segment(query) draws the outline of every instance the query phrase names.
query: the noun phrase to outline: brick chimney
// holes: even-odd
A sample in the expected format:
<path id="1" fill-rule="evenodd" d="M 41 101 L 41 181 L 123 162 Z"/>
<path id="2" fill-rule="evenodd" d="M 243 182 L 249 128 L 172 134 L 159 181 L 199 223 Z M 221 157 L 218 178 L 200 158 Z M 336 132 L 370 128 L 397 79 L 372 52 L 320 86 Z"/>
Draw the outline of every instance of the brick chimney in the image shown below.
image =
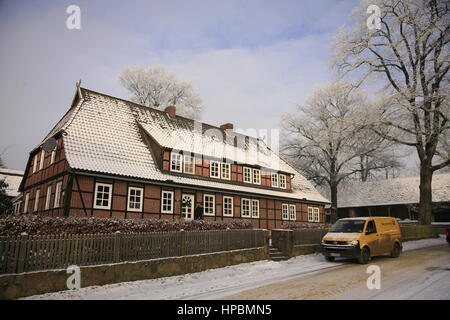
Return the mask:
<path id="1" fill-rule="evenodd" d="M 176 107 L 174 106 L 167 106 L 164 111 L 171 117 L 175 117 L 176 115 Z"/>
<path id="2" fill-rule="evenodd" d="M 231 123 L 226 123 L 221 125 L 220 124 L 220 129 L 225 130 L 229 129 L 232 130 L 234 129 L 234 125 Z"/>

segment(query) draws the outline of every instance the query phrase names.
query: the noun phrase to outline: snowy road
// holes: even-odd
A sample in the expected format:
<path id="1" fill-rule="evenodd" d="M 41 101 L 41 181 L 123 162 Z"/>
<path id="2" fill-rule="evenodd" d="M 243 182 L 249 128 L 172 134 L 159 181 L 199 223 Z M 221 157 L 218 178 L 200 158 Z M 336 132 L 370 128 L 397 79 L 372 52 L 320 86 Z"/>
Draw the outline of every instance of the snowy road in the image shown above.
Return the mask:
<path id="1" fill-rule="evenodd" d="M 365 282 L 368 276 L 365 272 L 367 267 L 347 261 L 328 263 L 318 254 L 297 257 L 286 261 L 277 262 L 271 261 L 261 261 L 233 266 L 180 276 L 84 288 L 79 290 L 65 291 L 29 297 L 26 299 L 221 299 L 225 298 L 252 299 L 285 299 L 354 298 L 417 298 L 450 299 L 450 251 L 444 238 L 408 242 L 404 244 L 404 253 L 399 259 L 381 258 L 373 260 L 372 264 L 380 265 L 382 272 L 382 289 L 369 292 L 365 286 Z M 405 296 L 404 289 L 409 286 L 410 292 L 423 290 L 423 294 L 416 296 Z M 322 289 L 316 282 L 321 278 L 329 280 Z M 439 287 L 443 295 L 434 294 L 432 288 Z M 385 295 L 389 291 L 392 295 Z"/>

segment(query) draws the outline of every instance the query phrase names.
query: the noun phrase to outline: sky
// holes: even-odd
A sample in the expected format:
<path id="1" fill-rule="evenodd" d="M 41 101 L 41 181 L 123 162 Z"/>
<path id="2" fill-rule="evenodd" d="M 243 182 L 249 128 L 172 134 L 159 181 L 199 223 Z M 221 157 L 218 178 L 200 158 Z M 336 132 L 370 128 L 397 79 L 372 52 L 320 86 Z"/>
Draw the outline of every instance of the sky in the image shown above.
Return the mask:
<path id="1" fill-rule="evenodd" d="M 131 95 L 119 84 L 118 77 L 123 67 L 161 65 L 177 74 L 180 80 L 192 82 L 195 91 L 202 97 L 204 110 L 201 121 L 215 125 L 231 122 L 241 130 L 258 129 L 270 130 L 280 128 L 282 114 L 295 110 L 295 104 L 303 101 L 311 95 L 315 87 L 333 79 L 334 75 L 329 66 L 332 39 L 338 28 L 347 22 L 351 12 L 360 2 L 353 0 L 332 0 L 294 1 L 288 0 L 202 1 L 198 0 L 130 1 L 97 0 L 93 1 L 0 0 L 0 153 L 8 168 L 24 170 L 29 152 L 36 147 L 68 109 L 75 93 L 75 82 L 81 79 L 84 87 L 110 95 L 128 99 Z M 73 4 L 79 6 L 81 13 L 81 30 L 70 30 L 65 26 L 70 14 L 66 13 L 67 7 Z"/>

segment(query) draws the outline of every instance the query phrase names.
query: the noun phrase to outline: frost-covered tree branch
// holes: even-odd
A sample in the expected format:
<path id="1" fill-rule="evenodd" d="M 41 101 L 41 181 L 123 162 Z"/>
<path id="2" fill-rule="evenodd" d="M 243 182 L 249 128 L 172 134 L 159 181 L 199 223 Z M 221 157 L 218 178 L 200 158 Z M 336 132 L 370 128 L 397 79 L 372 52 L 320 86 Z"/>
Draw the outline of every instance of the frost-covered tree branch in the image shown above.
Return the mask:
<path id="1" fill-rule="evenodd" d="M 154 66 L 146 68 L 142 67 L 126 68 L 120 74 L 119 79 L 122 85 L 130 91 L 132 95 L 131 99 L 135 102 L 140 104 L 158 109 L 163 109 L 168 106 L 176 106 L 178 114 L 194 119 L 200 119 L 202 110 L 200 96 L 194 92 L 191 83 L 178 80 L 175 74 L 168 72 L 161 66 Z"/>

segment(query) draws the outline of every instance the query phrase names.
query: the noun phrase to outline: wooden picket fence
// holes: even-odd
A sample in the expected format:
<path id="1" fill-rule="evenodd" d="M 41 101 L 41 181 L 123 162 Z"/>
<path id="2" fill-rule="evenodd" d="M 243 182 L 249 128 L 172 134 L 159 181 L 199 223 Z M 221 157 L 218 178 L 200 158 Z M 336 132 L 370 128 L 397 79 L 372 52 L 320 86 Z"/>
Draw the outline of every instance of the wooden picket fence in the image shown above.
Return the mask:
<path id="1" fill-rule="evenodd" d="M 328 231 L 328 229 L 296 229 L 298 230 L 293 230 L 293 233 L 294 245 L 301 245 L 320 244 L 323 237 Z"/>
<path id="2" fill-rule="evenodd" d="M 170 257 L 175 257 L 216 252 L 259 247 L 265 246 L 265 234 L 263 230 L 215 230 L 213 231 L 191 231 L 120 234 L 122 233 L 108 234 L 51 235 L 37 235 L 33 236 L 23 235 L 15 237 L 0 237 L 0 274 L 11 273 L 18 273 L 41 270 L 66 268 L 71 265 L 81 266 L 86 265 L 94 265 Z"/>

